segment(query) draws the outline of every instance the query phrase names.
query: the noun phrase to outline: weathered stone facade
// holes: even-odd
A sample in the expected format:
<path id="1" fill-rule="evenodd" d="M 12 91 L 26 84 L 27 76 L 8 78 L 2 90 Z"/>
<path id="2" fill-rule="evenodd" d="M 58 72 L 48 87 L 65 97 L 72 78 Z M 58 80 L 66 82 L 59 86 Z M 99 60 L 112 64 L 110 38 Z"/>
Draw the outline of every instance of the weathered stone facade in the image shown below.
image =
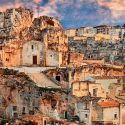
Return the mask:
<path id="1" fill-rule="evenodd" d="M 22 50 L 22 61 L 20 65 L 28 65 L 26 66 L 31 65 L 31 67 L 34 63 L 34 65 L 38 65 L 42 64 L 43 60 L 43 52 L 42 54 L 43 50 L 43 47 L 42 42 L 38 41 L 31 41 L 24 43 Z"/>
<path id="2" fill-rule="evenodd" d="M 64 114 L 67 110 L 66 102 L 67 103 L 66 97 L 68 96 L 62 91 L 61 92 L 60 84 L 57 85 L 51 78 L 51 83 L 49 78 L 49 77 L 43 78 L 43 81 L 46 80 L 46 82 L 49 82 L 49 84 L 46 84 L 46 87 L 44 87 L 43 86 L 44 83 L 42 82 L 40 87 L 38 83 L 36 85 L 34 78 L 32 81 L 31 78 L 29 76 L 24 73 L 21 73 L 17 71 L 6 69 L 0 69 L 0 117 L 5 117 L 9 119 L 15 119 L 21 117 L 26 114 L 32 114 L 32 115 L 37 112 L 38 114 L 38 112 L 42 115 L 46 115 L 50 117 L 52 114 L 51 113 L 53 109 L 56 109 L 59 113 L 60 114 Z M 48 88 L 47 86 L 49 85 L 51 84 L 51 88 Z"/>

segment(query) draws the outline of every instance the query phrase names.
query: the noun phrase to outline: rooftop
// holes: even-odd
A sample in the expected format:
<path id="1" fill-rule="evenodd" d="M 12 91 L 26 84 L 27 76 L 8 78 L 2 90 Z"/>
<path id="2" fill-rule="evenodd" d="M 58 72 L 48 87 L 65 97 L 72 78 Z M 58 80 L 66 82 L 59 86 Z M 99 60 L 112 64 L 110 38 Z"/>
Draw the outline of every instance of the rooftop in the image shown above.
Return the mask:
<path id="1" fill-rule="evenodd" d="M 94 84 L 96 83 L 88 80 L 84 80 L 86 81 L 76 81 L 72 82 L 73 84 L 76 83 L 86 83 L 90 84 Z"/>
<path id="2" fill-rule="evenodd" d="M 118 107 L 119 105 L 119 103 L 117 101 L 108 100 L 99 102 L 97 103 L 103 108 Z"/>
<path id="3" fill-rule="evenodd" d="M 113 76 L 93 76 L 93 78 L 97 80 L 100 79 L 117 79 L 119 77 Z"/>

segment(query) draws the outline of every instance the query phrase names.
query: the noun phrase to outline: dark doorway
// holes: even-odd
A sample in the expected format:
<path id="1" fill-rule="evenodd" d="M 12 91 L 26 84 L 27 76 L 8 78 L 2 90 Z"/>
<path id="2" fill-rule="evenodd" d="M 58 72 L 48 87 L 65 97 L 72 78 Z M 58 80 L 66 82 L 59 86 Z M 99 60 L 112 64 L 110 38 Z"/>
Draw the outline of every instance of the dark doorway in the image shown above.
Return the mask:
<path id="1" fill-rule="evenodd" d="M 37 64 L 37 56 L 33 56 L 33 64 Z"/>
<path id="2" fill-rule="evenodd" d="M 44 122 L 44 125 L 47 125 L 46 119 Z"/>
<path id="3" fill-rule="evenodd" d="M 57 75 L 56 78 L 57 81 L 60 81 L 60 76 Z"/>
<path id="4" fill-rule="evenodd" d="M 66 120 L 68 117 L 68 116 L 67 112 L 68 111 L 64 112 L 65 118 Z"/>

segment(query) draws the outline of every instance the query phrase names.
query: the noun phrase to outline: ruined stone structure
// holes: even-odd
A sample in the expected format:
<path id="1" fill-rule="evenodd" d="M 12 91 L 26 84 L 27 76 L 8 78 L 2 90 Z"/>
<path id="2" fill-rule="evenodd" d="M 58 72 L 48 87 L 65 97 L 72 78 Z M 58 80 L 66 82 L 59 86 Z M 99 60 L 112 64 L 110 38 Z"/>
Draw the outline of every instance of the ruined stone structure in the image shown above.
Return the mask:
<path id="1" fill-rule="evenodd" d="M 36 81 L 31 79 L 31 78 L 24 73 L 21 73 L 17 71 L 6 69 L 0 69 L 0 117 L 5 117 L 9 119 L 15 119 L 19 117 L 21 118 L 23 115 L 28 114 L 40 113 L 41 115 L 45 115 L 50 116 L 51 114 L 52 109 L 56 107 L 56 110 L 58 110 L 60 114 L 65 112 L 67 109 L 66 105 L 65 107 L 67 101 L 66 99 L 67 95 L 62 91 L 59 85 L 57 86 L 55 82 L 51 80 L 51 82 L 49 78 L 42 77 L 43 81 L 49 82 L 49 84 L 47 84 L 46 88 L 44 87 L 43 86 L 44 83 L 35 83 Z M 51 84 L 51 88 L 48 88 L 47 86 L 49 85 Z"/>
<path id="2" fill-rule="evenodd" d="M 65 65 L 67 64 L 68 56 L 68 40 L 66 36 L 64 35 L 62 31 L 59 31 L 57 32 L 49 30 L 50 31 L 46 34 L 46 38 L 44 39 L 45 47 L 46 63 L 45 65 L 48 66 L 60 66 L 61 63 L 61 65 Z"/>
<path id="3" fill-rule="evenodd" d="M 69 70 L 71 70 L 71 80 L 74 81 L 81 81 L 88 80 L 90 76 L 94 76 L 107 77 L 108 80 L 108 77 L 112 77 L 110 76 L 117 77 L 124 76 L 123 69 L 123 67 L 114 67 L 106 65 L 100 64 L 91 64 L 87 63 L 82 66 L 77 67 L 73 67 Z"/>
<path id="4" fill-rule="evenodd" d="M 64 90 L 64 91 L 68 91 L 67 90 L 69 86 L 68 87 L 69 83 L 69 72 L 67 68 L 59 68 L 55 69 L 50 69 L 43 72 L 50 78 L 56 82 L 59 82 L 61 86 Z"/>

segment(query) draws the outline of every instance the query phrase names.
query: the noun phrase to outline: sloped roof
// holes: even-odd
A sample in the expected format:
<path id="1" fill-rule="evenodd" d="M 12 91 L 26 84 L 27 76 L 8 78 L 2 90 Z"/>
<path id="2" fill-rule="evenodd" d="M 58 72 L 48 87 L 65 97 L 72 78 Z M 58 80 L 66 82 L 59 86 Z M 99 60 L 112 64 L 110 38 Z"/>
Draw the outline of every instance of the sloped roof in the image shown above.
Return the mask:
<path id="1" fill-rule="evenodd" d="M 36 84 L 38 87 L 47 87 L 50 88 L 48 87 L 53 88 L 60 88 L 60 85 L 58 84 L 54 81 L 50 79 L 43 73 L 30 73 L 26 74 L 32 79 L 30 80 L 33 80 Z"/>
<path id="2" fill-rule="evenodd" d="M 98 103 L 102 108 L 106 108 L 117 107 L 119 106 L 119 103 L 117 101 L 107 100 L 105 101 L 98 102 Z"/>
<path id="3" fill-rule="evenodd" d="M 97 80 L 98 79 L 117 79 L 117 77 L 115 76 L 93 76 L 93 78 Z"/>
<path id="4" fill-rule="evenodd" d="M 77 83 L 81 83 L 86 84 L 84 83 L 91 84 L 98 84 L 92 81 L 86 80 L 83 81 L 75 81 L 71 83 L 73 84 Z"/>

